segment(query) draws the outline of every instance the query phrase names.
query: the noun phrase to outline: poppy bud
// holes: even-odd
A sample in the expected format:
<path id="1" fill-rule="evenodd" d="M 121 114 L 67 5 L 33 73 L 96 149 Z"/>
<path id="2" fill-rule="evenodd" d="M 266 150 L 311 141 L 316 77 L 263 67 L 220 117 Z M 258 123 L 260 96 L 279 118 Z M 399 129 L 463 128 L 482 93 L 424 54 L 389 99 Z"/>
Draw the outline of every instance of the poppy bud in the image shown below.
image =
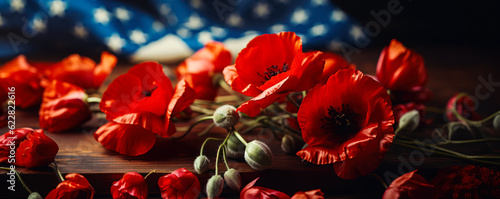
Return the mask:
<path id="1" fill-rule="evenodd" d="M 28 197 L 28 199 L 43 199 L 43 198 L 40 194 L 36 192 L 32 192 Z"/>
<path id="2" fill-rule="evenodd" d="M 268 145 L 262 142 L 257 140 L 252 140 L 246 147 L 244 157 L 248 165 L 255 170 L 263 170 L 270 166 L 271 167 L 273 154 Z"/>
<path id="3" fill-rule="evenodd" d="M 214 175 L 208 180 L 206 188 L 207 195 L 209 199 L 216 198 L 221 194 L 223 188 L 224 182 L 223 178 L 219 175 Z"/>
<path id="4" fill-rule="evenodd" d="M 240 175 L 238 171 L 232 168 L 231 168 L 224 173 L 224 179 L 227 185 L 234 190 L 240 190 L 242 185 L 242 180 Z"/>
<path id="5" fill-rule="evenodd" d="M 451 140 L 465 140 L 474 139 L 475 137 L 475 133 L 471 130 L 474 130 L 471 125 L 468 129 L 464 124 L 460 123 L 450 123 L 449 127 L 448 125 L 448 130 L 450 134 L 450 136 L 449 136 Z"/>
<path id="6" fill-rule="evenodd" d="M 197 157 L 194 162 L 194 167 L 195 171 L 199 174 L 201 174 L 205 172 L 209 169 L 209 164 L 210 162 L 208 158 L 204 155 L 201 155 Z"/>
<path id="7" fill-rule="evenodd" d="M 230 105 L 224 105 L 217 108 L 214 113 L 213 116 L 214 123 L 218 126 L 224 128 L 229 128 L 233 126 L 238 123 L 240 117 L 235 107 L 234 107 Z"/>
<path id="8" fill-rule="evenodd" d="M 231 158 L 242 158 L 244 154 L 245 150 L 245 146 L 234 134 L 229 137 L 229 138 L 226 145 L 226 155 Z"/>
<path id="9" fill-rule="evenodd" d="M 303 145 L 303 141 L 293 136 L 287 135 L 285 135 L 282 139 L 281 147 L 283 151 L 290 154 L 294 154 L 298 151 L 300 150 Z"/>
<path id="10" fill-rule="evenodd" d="M 401 117 L 399 121 L 399 127 L 400 129 L 405 131 L 412 132 L 419 126 L 420 118 L 418 110 L 412 110 L 406 113 L 402 116 Z"/>
<path id="11" fill-rule="evenodd" d="M 500 131 L 500 114 L 499 114 L 495 116 L 493 123 L 494 128 L 496 131 Z"/>

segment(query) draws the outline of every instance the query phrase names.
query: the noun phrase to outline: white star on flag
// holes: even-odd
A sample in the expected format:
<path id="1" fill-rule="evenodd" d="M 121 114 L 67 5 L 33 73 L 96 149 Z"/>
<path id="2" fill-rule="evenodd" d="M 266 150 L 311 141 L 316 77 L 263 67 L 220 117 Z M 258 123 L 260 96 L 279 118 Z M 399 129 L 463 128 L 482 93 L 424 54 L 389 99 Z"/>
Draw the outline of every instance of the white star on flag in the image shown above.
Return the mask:
<path id="1" fill-rule="evenodd" d="M 99 8 L 94 9 L 93 14 L 94 12 L 94 20 L 96 23 L 100 23 L 104 25 L 106 25 L 110 20 L 110 13 L 105 9 L 101 7 Z"/>
<path id="2" fill-rule="evenodd" d="M 56 16 L 63 17 L 64 15 L 64 13 L 67 7 L 67 3 L 60 0 L 55 0 L 51 2 L 50 3 L 50 15 L 52 16 Z"/>
<path id="3" fill-rule="evenodd" d="M 119 36 L 119 34 L 115 33 L 113 33 L 110 37 L 106 38 L 106 43 L 107 45 L 113 52 L 120 53 L 124 45 L 125 47 L 126 41 Z"/>

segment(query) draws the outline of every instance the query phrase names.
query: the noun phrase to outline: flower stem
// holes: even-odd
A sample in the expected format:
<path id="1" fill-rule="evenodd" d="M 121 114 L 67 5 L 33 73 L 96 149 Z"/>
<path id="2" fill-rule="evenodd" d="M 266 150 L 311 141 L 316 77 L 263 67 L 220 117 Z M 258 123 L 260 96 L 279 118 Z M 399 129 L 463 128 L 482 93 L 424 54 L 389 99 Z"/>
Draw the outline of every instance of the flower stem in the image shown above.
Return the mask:
<path id="1" fill-rule="evenodd" d="M 302 94 L 303 100 L 306 96 L 307 92 L 304 90 L 303 92 L 302 90 Z"/>
<path id="2" fill-rule="evenodd" d="M 234 97 L 235 95 L 235 99 L 237 103 L 241 104 L 242 100 L 238 95 L 239 94 L 235 92 L 223 79 L 220 79 L 218 82 L 219 86 L 229 93 L 233 95 Z"/>
<path id="3" fill-rule="evenodd" d="M 199 137 L 204 135 L 206 134 L 215 127 L 215 123 L 211 123 L 211 124 L 204 129 L 204 130 L 199 133 L 198 134 Z"/>
<path id="4" fill-rule="evenodd" d="M 65 179 L 62 175 L 58 167 L 56 162 L 54 161 L 53 161 L 55 168 L 54 168 L 59 178 L 60 182 L 66 181 L 65 180 Z"/>
<path id="5" fill-rule="evenodd" d="M 290 95 L 287 95 L 287 98 L 292 104 L 298 108 L 300 108 L 300 105 L 293 99 L 292 99 Z"/>
<path id="6" fill-rule="evenodd" d="M 224 162 L 226 166 L 226 169 L 229 170 L 230 168 L 227 161 L 226 154 L 226 149 L 227 148 L 223 147 L 223 156 Z"/>
<path id="7" fill-rule="evenodd" d="M 230 130 L 228 134 L 222 143 L 219 147 L 217 152 L 215 166 L 215 175 L 218 175 L 218 164 L 219 160 L 220 152 L 227 142 L 229 138 L 232 134 L 234 132 L 234 128 L 231 130 Z"/>
<path id="8" fill-rule="evenodd" d="M 194 105 L 190 105 L 190 107 L 192 111 L 208 115 L 213 115 L 214 111 L 210 109 L 205 108 L 200 106 Z"/>
<path id="9" fill-rule="evenodd" d="M 99 97 L 88 97 L 87 100 L 88 103 L 100 103 L 101 102 L 101 98 Z"/>
<path id="10" fill-rule="evenodd" d="M 192 129 L 197 125 L 202 122 L 209 120 L 213 120 L 213 116 L 206 116 L 202 118 L 201 118 L 197 121 L 195 123 L 191 124 L 188 130 L 182 135 L 178 137 L 171 137 L 172 140 L 179 140 L 183 138 L 188 134 L 189 134 Z"/>
<path id="11" fill-rule="evenodd" d="M 0 169 L 7 171 L 9 171 L 13 170 L 15 173 L 18 179 L 26 190 L 31 194 L 32 192 L 28 187 L 24 181 L 22 179 L 20 174 L 17 170 L 8 168 L 6 167 L 0 167 Z"/>
<path id="12" fill-rule="evenodd" d="M 244 138 L 236 131 L 234 131 L 234 134 L 246 147 L 248 144 Z"/>
<path id="13" fill-rule="evenodd" d="M 155 170 L 153 170 L 147 174 L 144 178 L 146 180 L 148 176 L 157 171 Z"/>
<path id="14" fill-rule="evenodd" d="M 489 142 L 493 142 L 500 141 L 500 138 L 482 138 L 484 139 L 480 139 L 462 140 L 448 140 L 444 142 L 436 143 L 436 145 L 440 145 L 455 144 L 465 144 L 472 143 Z"/>
<path id="15" fill-rule="evenodd" d="M 207 142 L 212 140 L 217 141 L 221 141 L 224 139 L 216 138 L 207 138 L 203 143 L 200 150 L 200 156 L 203 155 L 204 148 Z"/>

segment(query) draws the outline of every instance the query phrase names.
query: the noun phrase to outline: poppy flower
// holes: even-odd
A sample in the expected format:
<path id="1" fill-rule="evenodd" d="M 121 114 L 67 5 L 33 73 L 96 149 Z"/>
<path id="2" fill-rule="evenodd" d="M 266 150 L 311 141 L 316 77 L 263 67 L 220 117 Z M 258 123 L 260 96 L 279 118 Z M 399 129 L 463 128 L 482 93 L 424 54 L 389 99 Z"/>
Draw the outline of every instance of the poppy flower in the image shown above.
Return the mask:
<path id="1" fill-rule="evenodd" d="M 387 89 L 394 91 L 409 90 L 415 87 L 424 87 L 427 81 L 427 73 L 422 56 L 414 51 L 406 48 L 403 44 L 398 41 L 393 39 L 388 46 L 384 48 L 379 58 L 376 71 L 379 82 Z"/>
<path id="2" fill-rule="evenodd" d="M 219 73 L 221 73 L 226 66 L 230 65 L 232 60 L 230 52 L 226 49 L 222 43 L 213 41 L 206 44 L 203 48 L 199 50 L 180 64 L 175 71 L 178 79 L 185 79 L 189 86 L 193 88 L 196 94 L 195 99 L 213 100 L 216 96 L 219 85 L 214 80 L 214 76 Z"/>
<path id="3" fill-rule="evenodd" d="M 182 198 L 184 199 L 197 198 L 200 193 L 201 187 L 198 178 L 192 173 L 185 168 L 180 168 L 169 174 L 163 176 L 158 180 L 158 184 L 161 192 L 161 196 L 163 199 L 172 198 Z"/>
<path id="4" fill-rule="evenodd" d="M 436 198 L 500 198 L 500 171 L 484 167 L 469 165 L 464 166 L 455 166 L 442 169 L 438 172 L 435 178 L 430 181 L 436 187 Z"/>
<path id="5" fill-rule="evenodd" d="M 413 199 L 428 198 L 433 198 L 435 194 L 435 190 L 434 186 L 430 184 L 420 175 L 416 174 L 416 170 L 405 174 L 399 177 L 392 182 L 386 190 L 382 198 L 385 199 L 410 199 L 415 198 Z"/>
<path id="6" fill-rule="evenodd" d="M 314 87 L 303 100 L 298 113 L 298 121 L 302 131 L 303 140 L 309 145 L 296 154 L 303 159 L 316 164 L 333 164 L 335 171 L 339 177 L 346 179 L 352 179 L 362 175 L 366 175 L 377 167 L 392 142 L 394 135 L 393 125 L 394 121 L 391 102 L 389 96 L 383 87 L 376 81 L 357 70 L 349 69 L 343 69 L 331 76 L 326 84 Z"/>
<path id="7" fill-rule="evenodd" d="M 248 184 L 241 190 L 240 195 L 240 199 L 265 199 L 269 198 L 284 199 L 290 199 L 290 197 L 284 193 L 282 192 L 263 187 L 258 186 L 254 186 L 256 182 L 259 178 L 257 178 Z"/>
<path id="8" fill-rule="evenodd" d="M 101 61 L 98 65 L 91 59 L 87 57 L 83 57 L 77 54 L 73 54 L 69 56 L 61 61 L 54 63 L 41 63 L 33 62 L 32 64 L 36 67 L 50 80 L 57 80 L 67 82 L 78 86 L 84 89 L 92 89 L 97 90 L 101 85 L 109 74 L 111 73 L 117 62 L 117 58 L 110 53 L 104 51 L 101 55 Z"/>
<path id="9" fill-rule="evenodd" d="M 459 94 L 455 94 L 452 98 L 449 99 L 446 108 L 446 114 L 445 112 L 446 118 L 450 121 L 459 121 L 457 117 L 454 114 L 452 110 L 456 110 L 458 114 L 469 120 L 480 120 L 481 116 L 475 111 L 476 103 L 468 96 L 463 96 L 457 99 L 458 95 Z"/>
<path id="10" fill-rule="evenodd" d="M 4 64 L 0 69 L 0 101 L 3 102 L 8 99 L 9 88 L 14 87 L 15 89 L 15 105 L 20 107 L 25 108 L 37 105 L 41 102 L 44 88 L 45 84 L 47 83 L 46 80 L 39 72 L 36 68 L 29 64 L 25 56 L 21 55 L 12 60 Z"/>
<path id="11" fill-rule="evenodd" d="M 45 135 L 42 129 L 34 130 L 30 128 L 19 128 L 8 132 L 0 136 L 0 162 L 6 162 L 13 163 L 18 166 L 29 167 L 35 167 L 46 166 L 51 163 L 54 159 L 59 149 L 58 145 L 52 139 Z M 10 151 L 13 147 L 14 145 L 16 150 L 15 162 L 10 162 L 9 157 Z"/>
<path id="12" fill-rule="evenodd" d="M 112 122 L 108 122 L 99 128 L 94 134 L 94 138 L 99 142 L 106 148 L 117 152 L 124 155 L 132 156 L 136 156 L 141 155 L 149 151 L 154 145 L 156 141 L 155 134 L 151 131 L 146 129 L 141 126 L 137 125 L 133 125 L 123 124 Z M 159 122 L 162 120 L 158 118 Z"/>
<path id="13" fill-rule="evenodd" d="M 324 193 L 319 189 L 315 189 L 317 190 L 305 191 L 307 192 L 300 191 L 294 194 L 291 198 L 292 199 L 324 199 Z"/>
<path id="14" fill-rule="evenodd" d="M 91 117 L 91 112 L 85 100 L 87 97 L 84 90 L 81 88 L 72 84 L 56 80 L 53 80 L 46 88 L 44 92 L 43 99 L 39 112 L 39 126 L 53 132 L 62 131 L 70 129 L 78 126 L 89 120 Z"/>
<path id="15" fill-rule="evenodd" d="M 95 192 L 93 188 L 85 177 L 79 174 L 75 173 L 70 173 L 65 176 L 66 180 L 58 184 L 58 186 L 50 192 L 44 199 L 64 199 L 85 198 L 90 199 L 94 197 Z"/>
<path id="16" fill-rule="evenodd" d="M 111 192 L 112 196 L 114 199 L 121 198 L 129 198 L 146 199 L 148 195 L 148 188 L 147 183 L 144 178 L 143 176 L 136 172 L 129 172 L 124 174 L 122 178 L 118 181 L 115 181 L 111 187 Z"/>
<path id="17" fill-rule="evenodd" d="M 325 52 L 324 51 L 323 56 L 323 57 L 325 61 L 324 67 L 321 79 L 321 83 L 325 84 L 328 80 L 329 77 L 338 71 L 342 69 L 356 69 L 356 66 L 353 64 L 349 64 L 345 59 L 338 55 L 333 53 Z"/>
<path id="18" fill-rule="evenodd" d="M 320 51 L 302 53 L 302 42 L 300 38 L 292 32 L 282 32 L 277 34 L 265 34 L 254 38 L 248 44 L 239 54 L 235 61 L 235 65 L 227 66 L 223 72 L 225 81 L 236 91 L 253 98 L 241 105 L 238 110 L 252 117 L 260 113 L 261 109 L 265 108 L 277 100 L 284 97 L 291 92 L 296 92 L 310 89 L 320 82 L 324 66 L 324 60 Z"/>

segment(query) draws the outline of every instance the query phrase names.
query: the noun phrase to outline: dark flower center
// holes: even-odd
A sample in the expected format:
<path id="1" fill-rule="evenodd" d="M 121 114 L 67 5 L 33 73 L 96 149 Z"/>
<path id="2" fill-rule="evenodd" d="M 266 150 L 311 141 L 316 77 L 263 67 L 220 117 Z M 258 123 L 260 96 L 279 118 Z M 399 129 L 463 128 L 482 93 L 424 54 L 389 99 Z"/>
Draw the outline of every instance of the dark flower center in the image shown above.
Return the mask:
<path id="1" fill-rule="evenodd" d="M 150 90 L 144 90 L 142 91 L 142 95 L 146 97 L 150 97 L 152 95 L 153 91 L 157 89 L 157 86 L 155 86 Z"/>
<path id="2" fill-rule="evenodd" d="M 355 112 L 347 105 L 342 104 L 342 107 L 337 107 L 337 109 L 331 106 L 328 109 L 328 115 L 321 118 L 322 124 L 322 128 L 327 131 L 328 137 L 333 140 L 339 140 L 340 142 L 344 142 L 354 135 L 360 130 L 360 126 L 359 115 Z"/>
<path id="3" fill-rule="evenodd" d="M 265 70 L 268 70 L 266 71 L 262 74 L 258 73 L 257 74 L 265 79 L 265 81 L 267 81 L 271 79 L 273 77 L 279 74 L 286 72 L 291 69 L 290 68 L 289 65 L 286 63 L 285 62 L 281 68 L 277 65 L 273 65 Z M 264 83 L 264 81 L 261 82 Z"/>

